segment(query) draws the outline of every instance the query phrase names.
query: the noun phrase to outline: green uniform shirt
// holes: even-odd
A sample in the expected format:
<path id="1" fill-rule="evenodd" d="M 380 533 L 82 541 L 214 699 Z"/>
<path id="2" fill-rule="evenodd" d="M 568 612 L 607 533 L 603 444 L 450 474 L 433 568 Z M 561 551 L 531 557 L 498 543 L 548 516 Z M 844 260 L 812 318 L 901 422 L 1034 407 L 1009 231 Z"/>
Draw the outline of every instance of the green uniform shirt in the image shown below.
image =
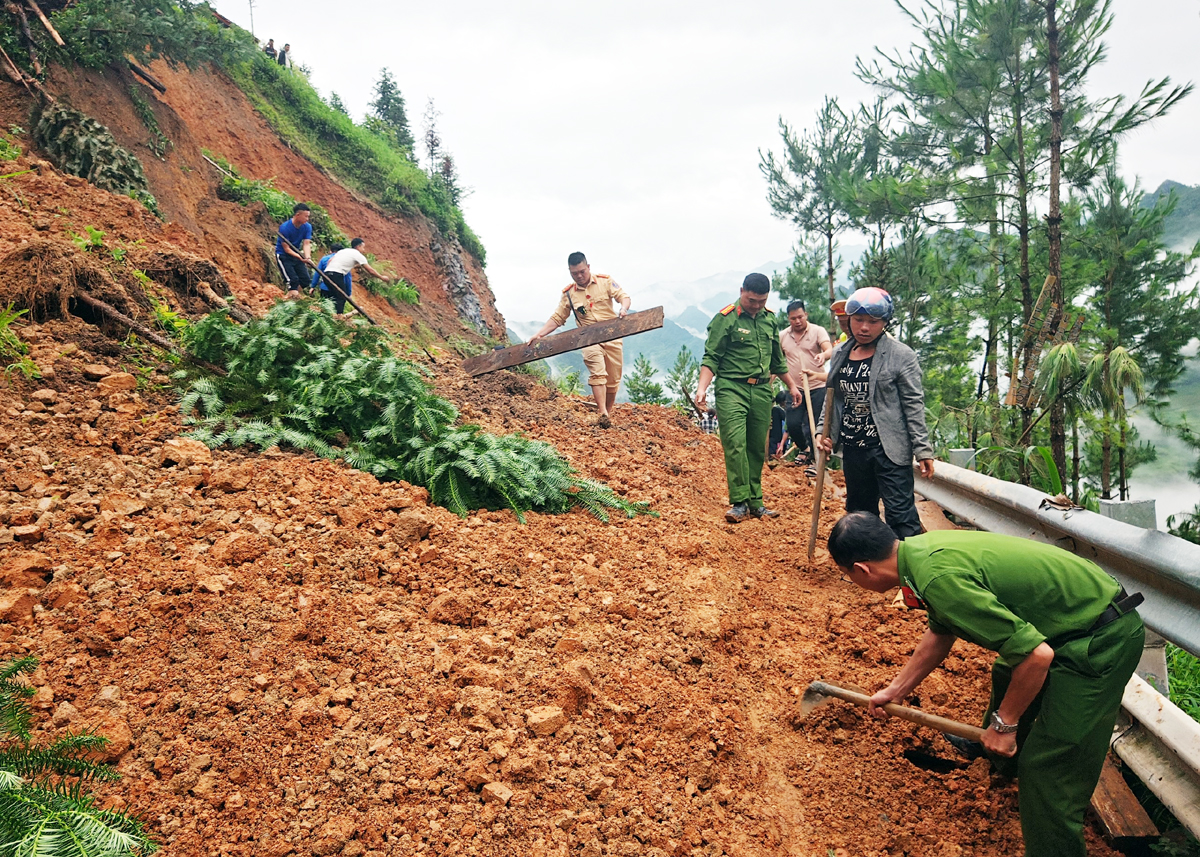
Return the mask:
<path id="1" fill-rule="evenodd" d="M 998 653 L 1001 662 L 1014 668 L 1044 640 L 1090 627 L 1119 592 L 1119 584 L 1095 564 L 1054 546 L 1020 538 L 982 532 L 950 530 L 932 532 L 900 541 L 898 556 L 899 572 L 907 605 L 926 608 L 930 630 L 939 634 L 952 634 Z M 913 604 L 913 593 L 924 604 Z"/>
<path id="2" fill-rule="evenodd" d="M 704 354 L 701 365 L 707 367 L 718 377 L 733 379 L 764 378 L 772 374 L 783 375 L 789 370 L 780 345 L 775 312 L 765 308 L 753 317 L 743 311 L 739 302 L 731 305 L 716 315 L 709 324 Z"/>

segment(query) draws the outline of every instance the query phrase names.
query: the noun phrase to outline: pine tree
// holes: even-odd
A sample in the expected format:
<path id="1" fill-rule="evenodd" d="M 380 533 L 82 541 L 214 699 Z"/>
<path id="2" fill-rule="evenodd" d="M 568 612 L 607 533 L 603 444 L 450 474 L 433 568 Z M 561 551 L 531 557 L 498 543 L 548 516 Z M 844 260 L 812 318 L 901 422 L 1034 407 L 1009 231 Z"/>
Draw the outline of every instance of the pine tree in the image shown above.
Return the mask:
<path id="1" fill-rule="evenodd" d="M 331 92 L 328 103 L 331 108 L 349 117 L 349 111 L 338 94 L 335 92 Z"/>
<path id="2" fill-rule="evenodd" d="M 835 253 L 837 236 L 851 223 L 836 188 L 839 181 L 858 167 L 862 150 L 855 124 L 834 99 L 827 97 L 819 113 L 814 130 L 798 134 L 781 118 L 778 124 L 785 149 L 781 156 L 760 151 L 760 170 L 768 182 L 768 200 L 776 216 L 793 222 L 805 234 L 822 236 L 826 245 L 827 279 L 829 302 L 834 303 Z"/>
<path id="3" fill-rule="evenodd" d="M 626 389 L 631 401 L 635 404 L 669 404 L 669 399 L 664 394 L 662 385 L 654 380 L 657 374 L 656 370 L 644 355 L 638 354 L 635 360 L 632 371 L 625 376 Z"/>
<path id="4" fill-rule="evenodd" d="M 677 409 L 690 415 L 694 409 L 692 398 L 698 382 L 700 366 L 700 362 L 685 345 L 681 347 L 666 377 L 669 398 Z"/>
<path id="5" fill-rule="evenodd" d="M 415 143 L 407 118 L 405 101 L 393 76 L 388 69 L 384 68 L 374 86 L 374 98 L 369 104 L 371 112 L 367 118 L 367 127 L 386 137 L 398 150 L 411 154 Z"/>
<path id="6" fill-rule="evenodd" d="M 804 300 L 807 317 L 810 322 L 826 328 L 832 324 L 830 303 L 827 299 L 825 274 L 826 248 L 815 244 L 808 245 L 799 244 L 793 247 L 793 261 L 783 274 L 776 273 L 772 278 L 771 288 L 779 297 L 782 311 L 778 314 L 781 331 L 787 325 L 786 306 L 792 300 Z M 842 263 L 839 257 L 835 263 L 835 268 Z"/>

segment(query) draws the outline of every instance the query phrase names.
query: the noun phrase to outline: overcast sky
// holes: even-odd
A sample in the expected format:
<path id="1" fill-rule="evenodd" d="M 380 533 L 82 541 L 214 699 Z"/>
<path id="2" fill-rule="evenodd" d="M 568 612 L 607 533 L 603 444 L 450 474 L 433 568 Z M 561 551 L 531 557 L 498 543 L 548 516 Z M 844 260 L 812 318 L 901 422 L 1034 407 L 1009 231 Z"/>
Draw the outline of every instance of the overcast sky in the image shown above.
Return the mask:
<path id="1" fill-rule="evenodd" d="M 638 286 L 664 281 L 685 281 L 788 259 L 796 235 L 789 225 L 770 216 L 757 151 L 779 146 L 778 118 L 803 128 L 828 93 L 852 106 L 871 95 L 853 76 L 855 57 L 909 46 L 916 33 L 891 0 L 745 0 L 741 3 L 651 0 L 578 3 L 567 0 L 448 0 L 415 4 L 358 0 L 345 6 L 315 0 L 255 0 L 253 25 L 258 38 L 292 43 L 295 60 L 312 68 L 312 82 L 325 96 L 336 90 L 357 120 L 365 111 L 380 68 L 391 69 L 407 102 L 410 123 L 419 138 L 427 99 L 435 99 L 441 136 L 473 193 L 464 204 L 467 219 L 487 247 L 489 280 L 502 312 L 514 320 L 545 319 L 566 282 L 566 255 L 575 250 L 586 252 L 596 271 L 613 275 L 637 299 Z M 1116 22 L 1108 37 L 1109 61 L 1093 76 L 1095 94 L 1138 93 L 1148 78 L 1167 75 L 1180 82 L 1199 77 L 1200 0 L 1114 0 Z M 1151 189 L 1167 178 L 1200 185 L 1200 95 L 1191 96 L 1166 119 L 1126 139 L 1122 170 Z M 249 0 L 220 0 L 219 11 L 249 28 Z"/>

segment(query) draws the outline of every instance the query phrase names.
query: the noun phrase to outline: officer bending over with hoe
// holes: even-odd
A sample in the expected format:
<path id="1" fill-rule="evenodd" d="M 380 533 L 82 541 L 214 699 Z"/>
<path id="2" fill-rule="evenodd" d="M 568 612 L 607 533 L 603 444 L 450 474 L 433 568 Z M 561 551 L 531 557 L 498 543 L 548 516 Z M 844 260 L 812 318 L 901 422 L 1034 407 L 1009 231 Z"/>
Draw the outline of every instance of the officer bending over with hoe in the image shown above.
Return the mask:
<path id="1" fill-rule="evenodd" d="M 997 534 L 956 530 L 931 532 L 902 540 L 874 514 L 853 511 L 836 523 L 827 542 L 830 555 L 855 585 L 881 594 L 899 586 L 908 607 L 927 611 L 928 628 L 898 676 L 870 698 L 869 711 L 877 717 L 888 717 L 882 705 L 902 702 L 946 657 L 959 636 L 999 654 L 992 667 L 992 693 L 984 718 L 983 747 L 1000 773 L 1018 777 L 1019 810 L 1027 857 L 1085 857 L 1084 814 L 1101 772 L 1124 689 L 1140 658 L 1146 633 L 1136 610 L 1142 595 L 1127 596 L 1122 587 L 1094 563 L 1051 545 Z"/>

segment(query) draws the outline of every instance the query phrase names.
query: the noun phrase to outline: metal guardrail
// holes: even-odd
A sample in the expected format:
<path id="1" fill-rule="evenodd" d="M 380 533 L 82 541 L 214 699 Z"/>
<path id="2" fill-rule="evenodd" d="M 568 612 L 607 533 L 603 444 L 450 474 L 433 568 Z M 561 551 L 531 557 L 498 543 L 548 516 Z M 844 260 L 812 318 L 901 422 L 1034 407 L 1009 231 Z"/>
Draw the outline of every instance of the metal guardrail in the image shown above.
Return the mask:
<path id="1" fill-rule="evenodd" d="M 1200 835 L 1200 776 L 1196 769 L 1196 760 L 1200 758 L 1200 725 L 1176 706 L 1165 700 L 1155 688 L 1135 674 L 1131 678 L 1123 694 L 1122 705 L 1125 723 L 1119 723 L 1112 742 L 1113 749 L 1187 829 L 1195 835 Z"/>
<path id="2" fill-rule="evenodd" d="M 1159 531 L 1140 528 L 1080 509 L 1066 511 L 1042 505 L 1048 496 L 1027 486 L 1010 483 L 939 461 L 931 479 L 916 476 L 916 492 L 979 529 L 1050 542 L 1097 563 L 1121 582 L 1130 592 L 1141 591 L 1146 601 L 1138 609 L 1148 627 L 1179 647 L 1200 657 L 1200 546 Z"/>
<path id="3" fill-rule="evenodd" d="M 1131 591 L 1141 591 L 1146 601 L 1137 609 L 1147 626 L 1171 642 L 1200 656 L 1200 546 L 1155 530 L 1147 530 L 1079 509 L 1064 510 L 1043 504 L 1049 497 L 1031 488 L 1007 482 L 939 461 L 930 480 L 916 475 L 916 492 L 979 529 L 1052 543 L 1097 563 Z M 1200 837 L 1200 725 L 1135 673 L 1124 691 L 1122 702 L 1124 725 L 1113 735 L 1112 748 L 1189 831 Z"/>

